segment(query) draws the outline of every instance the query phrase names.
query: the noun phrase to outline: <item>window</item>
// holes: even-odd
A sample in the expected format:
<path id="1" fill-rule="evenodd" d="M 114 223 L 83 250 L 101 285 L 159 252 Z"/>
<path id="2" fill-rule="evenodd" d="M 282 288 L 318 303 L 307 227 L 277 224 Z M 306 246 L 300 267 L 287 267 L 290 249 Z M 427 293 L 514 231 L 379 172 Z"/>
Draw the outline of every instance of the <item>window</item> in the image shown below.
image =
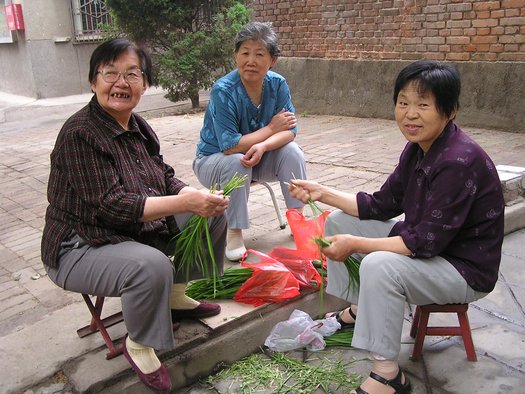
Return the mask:
<path id="1" fill-rule="evenodd" d="M 9 30 L 7 20 L 5 13 L 5 4 L 6 4 L 5 0 L 0 0 L 0 44 L 3 43 L 13 43 L 15 40 L 15 35 Z"/>
<path id="2" fill-rule="evenodd" d="M 111 24 L 111 17 L 104 1 L 105 0 L 72 0 L 72 13 L 75 32 L 75 41 L 79 42 L 90 41 L 97 41 L 101 39 L 101 26 L 104 24 Z"/>

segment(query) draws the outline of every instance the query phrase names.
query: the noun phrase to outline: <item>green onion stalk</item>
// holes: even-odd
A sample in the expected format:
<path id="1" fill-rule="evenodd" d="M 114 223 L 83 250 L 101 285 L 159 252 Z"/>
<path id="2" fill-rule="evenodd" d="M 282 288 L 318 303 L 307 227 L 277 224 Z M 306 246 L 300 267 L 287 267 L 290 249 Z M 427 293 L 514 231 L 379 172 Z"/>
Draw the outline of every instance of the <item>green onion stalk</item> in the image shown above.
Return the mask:
<path id="1" fill-rule="evenodd" d="M 194 264 L 205 277 L 212 277 L 214 285 L 214 293 L 216 289 L 217 267 L 213 249 L 212 241 L 207 218 L 194 214 L 190 218 L 180 233 L 175 236 L 175 249 L 172 255 L 172 261 L 178 261 L 179 263 L 177 270 L 183 272 L 187 280 L 189 280 L 190 269 Z M 243 187 L 248 175 L 238 176 L 236 172 L 223 188 L 223 196 L 228 197 L 235 189 Z M 208 255 L 211 261 L 212 269 L 211 276 L 207 262 Z M 210 189 L 210 193 L 214 193 L 217 189 L 216 185 Z M 204 241 L 205 237 L 206 243 Z"/>

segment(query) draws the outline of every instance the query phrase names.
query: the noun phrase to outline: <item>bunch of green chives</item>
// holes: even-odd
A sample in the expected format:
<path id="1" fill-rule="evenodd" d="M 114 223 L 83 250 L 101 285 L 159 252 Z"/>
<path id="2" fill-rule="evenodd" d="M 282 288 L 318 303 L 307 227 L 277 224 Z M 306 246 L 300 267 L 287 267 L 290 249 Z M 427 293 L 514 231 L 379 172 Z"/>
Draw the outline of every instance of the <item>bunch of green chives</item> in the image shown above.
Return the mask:
<path id="1" fill-rule="evenodd" d="M 350 347 L 352 342 L 354 330 L 352 329 L 346 329 L 344 330 L 338 330 L 333 334 L 324 338 L 325 343 L 327 347 L 331 346 Z"/>
<path id="2" fill-rule="evenodd" d="M 190 270 L 192 266 L 196 265 L 200 272 L 202 272 L 204 277 L 212 277 L 215 283 L 217 275 L 217 268 L 213 248 L 212 241 L 208 225 L 208 218 L 193 214 L 190 218 L 180 233 L 176 236 L 175 249 L 171 260 L 179 262 L 178 270 L 183 272 L 187 281 L 189 278 Z M 247 176 L 238 176 L 236 172 L 223 189 L 223 196 L 227 197 L 236 189 L 244 186 Z M 207 258 L 208 255 L 212 264 L 212 271 L 210 276 Z M 214 193 L 218 187 L 215 186 L 210 189 L 210 193 Z M 204 237 L 206 240 L 206 245 L 204 242 Z"/>
<path id="3" fill-rule="evenodd" d="M 308 200 L 307 202 L 311 210 L 314 217 L 316 217 L 324 213 L 324 212 L 313 200 L 309 199 Z"/>
<path id="4" fill-rule="evenodd" d="M 254 270 L 250 268 L 229 268 L 225 270 L 223 275 L 215 280 L 206 278 L 193 281 L 189 283 L 186 289 L 186 295 L 196 300 L 203 299 L 232 299 L 238 290 L 251 276 Z"/>
<path id="5" fill-rule="evenodd" d="M 349 281 L 351 285 L 352 283 L 355 287 L 359 287 L 359 270 L 360 262 L 356 258 L 352 256 L 348 256 L 343 263 L 348 271 Z M 313 239 L 320 248 L 330 246 L 331 242 L 324 238 L 317 237 Z"/>

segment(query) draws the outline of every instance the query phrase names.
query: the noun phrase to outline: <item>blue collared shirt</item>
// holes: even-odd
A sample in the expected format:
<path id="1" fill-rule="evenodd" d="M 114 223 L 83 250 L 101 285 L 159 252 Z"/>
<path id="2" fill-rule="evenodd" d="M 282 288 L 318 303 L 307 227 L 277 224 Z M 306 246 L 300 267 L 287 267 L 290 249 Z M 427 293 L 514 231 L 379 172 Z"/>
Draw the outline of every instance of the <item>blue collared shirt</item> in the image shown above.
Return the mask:
<path id="1" fill-rule="evenodd" d="M 282 110 L 295 113 L 295 109 L 292 103 L 289 88 L 284 77 L 272 71 L 268 71 L 264 78 L 261 105 L 255 106 L 251 101 L 241 81 L 238 70 L 234 70 L 217 81 L 212 88 L 209 103 L 205 114 L 203 126 L 200 133 L 200 139 L 196 151 L 197 156 L 206 156 L 227 150 L 237 145 L 242 136 L 260 129 L 268 125 L 274 116 Z M 290 130 L 296 135 L 297 128 Z"/>

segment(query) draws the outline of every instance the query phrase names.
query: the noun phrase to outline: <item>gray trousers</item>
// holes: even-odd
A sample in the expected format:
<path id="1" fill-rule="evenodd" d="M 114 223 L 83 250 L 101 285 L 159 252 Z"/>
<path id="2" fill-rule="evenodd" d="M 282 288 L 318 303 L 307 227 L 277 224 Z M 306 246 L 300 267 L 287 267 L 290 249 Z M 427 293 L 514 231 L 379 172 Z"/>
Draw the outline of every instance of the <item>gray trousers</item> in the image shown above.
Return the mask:
<path id="1" fill-rule="evenodd" d="M 469 303 L 485 296 L 488 293 L 476 292 L 470 287 L 459 273 L 447 260 L 438 256 L 426 259 L 413 258 L 390 252 L 378 251 L 366 255 L 356 254 L 355 257 L 361 260 L 360 271 L 360 285 L 358 289 L 349 287 L 348 273 L 343 263 L 328 259 L 327 286 L 327 293 L 340 297 L 358 305 L 358 313 L 352 343 L 353 347 L 364 349 L 390 360 L 398 360 L 400 349 L 405 306 L 406 302 L 416 305 L 458 303 Z M 328 216 L 325 226 L 325 236 L 340 234 L 349 234 L 372 238 L 387 237 L 396 220 L 385 221 L 363 220 L 336 210 Z"/>
<path id="2" fill-rule="evenodd" d="M 222 188 L 236 173 L 240 176 L 247 175 L 248 179 L 244 188 L 239 188 L 232 192 L 229 206 L 226 213 L 228 222 L 228 229 L 245 229 L 249 228 L 248 202 L 251 180 L 263 182 L 279 181 L 287 209 L 304 207 L 302 202 L 290 196 L 287 185 L 282 182 L 288 182 L 295 177 L 299 179 L 307 179 L 306 165 L 303 151 L 295 142 L 291 142 L 279 148 L 265 153 L 259 164 L 251 168 L 246 168 L 241 165 L 240 160 L 244 154 L 236 154 L 226 155 L 221 152 L 208 156 L 198 156 L 193 163 L 193 169 L 200 183 L 207 188 L 218 185 Z"/>
<path id="3" fill-rule="evenodd" d="M 93 247 L 73 231 L 62 243 L 57 268 L 46 267 L 49 278 L 65 290 L 93 295 L 115 297 L 121 297 L 123 318 L 130 338 L 139 343 L 160 350 L 170 350 L 175 347 L 170 310 L 171 289 L 174 282 L 186 282 L 182 274 L 176 275 L 173 263 L 165 253 L 172 246 L 160 240 L 157 245 L 151 246 L 132 241 Z M 226 232 L 226 221 L 224 216 L 208 219 L 219 274 L 222 275 Z M 177 222 L 180 229 L 190 215 L 176 215 Z M 190 273 L 190 280 L 203 277 L 196 269 Z"/>

